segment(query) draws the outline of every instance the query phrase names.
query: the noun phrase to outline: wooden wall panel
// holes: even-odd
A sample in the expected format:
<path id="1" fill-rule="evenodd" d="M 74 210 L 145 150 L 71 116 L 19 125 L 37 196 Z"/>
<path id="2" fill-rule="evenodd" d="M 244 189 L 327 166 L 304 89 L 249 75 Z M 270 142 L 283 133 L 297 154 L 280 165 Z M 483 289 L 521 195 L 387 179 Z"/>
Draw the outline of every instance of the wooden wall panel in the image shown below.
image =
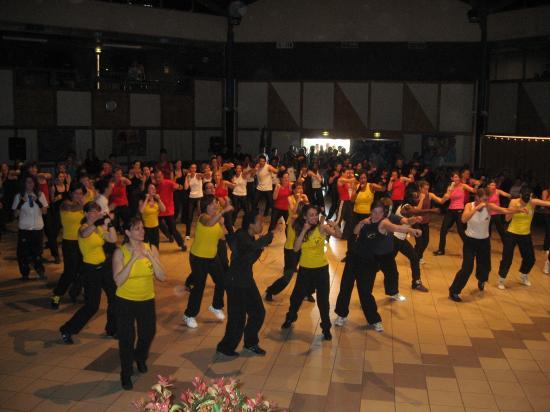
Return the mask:
<path id="1" fill-rule="evenodd" d="M 51 90 L 39 90 L 17 89 L 15 93 L 15 115 L 16 125 L 20 127 L 37 128 L 43 128 L 54 127 L 56 124 L 56 114 L 55 91 Z"/>

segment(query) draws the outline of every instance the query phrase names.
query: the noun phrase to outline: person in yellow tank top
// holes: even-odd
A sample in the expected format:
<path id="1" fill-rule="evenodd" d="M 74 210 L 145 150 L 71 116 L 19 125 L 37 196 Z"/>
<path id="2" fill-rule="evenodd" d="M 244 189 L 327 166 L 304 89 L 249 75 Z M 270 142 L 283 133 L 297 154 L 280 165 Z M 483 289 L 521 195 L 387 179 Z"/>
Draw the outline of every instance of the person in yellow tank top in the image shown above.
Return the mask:
<path id="1" fill-rule="evenodd" d="M 113 253 L 113 276 L 117 287 L 116 292 L 116 314 L 117 334 L 121 367 L 121 384 L 124 390 L 132 390 L 133 361 L 135 361 L 139 372 L 146 373 L 148 369 L 146 362 L 156 330 L 156 320 L 154 280 L 164 281 L 166 277 L 165 271 L 160 261 L 158 250 L 155 246 L 144 242 L 145 234 L 144 221 L 139 217 L 134 217 L 130 222 L 129 227 L 125 232 L 125 243 Z M 135 343 L 136 331 L 137 324 L 137 344 Z"/>
<path id="2" fill-rule="evenodd" d="M 289 217 L 286 223 L 286 240 L 284 246 L 284 264 L 283 275 L 275 281 L 266 289 L 265 296 L 266 301 L 273 301 L 273 295 L 277 295 L 285 289 L 291 280 L 293 275 L 297 271 L 300 252 L 294 252 L 294 243 L 296 236 L 293 224 L 302 206 L 309 203 L 309 199 L 303 192 L 303 185 L 297 182 L 293 187 L 293 195 L 288 197 L 289 209 Z M 310 290 L 306 296 L 306 300 L 314 303 L 315 300 L 312 294 L 315 290 Z"/>
<path id="3" fill-rule="evenodd" d="M 526 209 L 526 213 L 521 213 L 510 215 L 506 215 L 506 220 L 510 222 L 506 234 L 504 241 L 501 261 L 499 268 L 499 279 L 497 287 L 502 290 L 506 288 L 505 281 L 513 260 L 514 250 L 517 244 L 522 260 L 519 270 L 520 283 L 525 286 L 531 286 L 529 279 L 529 274 L 535 263 L 535 257 L 531 234 L 531 225 L 534 213 L 535 207 L 540 206 L 546 207 L 550 206 L 550 201 L 544 201 L 533 197 L 531 188 L 524 187 L 520 193 L 520 198 L 514 199 L 510 202 L 509 209 Z"/>
<path id="4" fill-rule="evenodd" d="M 58 309 L 61 299 L 71 286 L 69 293 L 74 303 L 81 289 L 81 283 L 78 276 L 82 259 L 78 243 L 78 232 L 81 222 L 84 217 L 83 204 L 83 200 L 86 193 L 86 189 L 82 184 L 78 183 L 70 186 L 68 194 L 69 198 L 63 201 L 60 208 L 60 214 L 63 231 L 62 249 L 64 269 L 53 292 L 50 302 L 53 309 Z"/>
<path id="5" fill-rule="evenodd" d="M 116 336 L 116 326 L 113 303 L 116 289 L 112 273 L 112 267 L 106 263 L 107 259 L 103 247 L 106 241 L 113 244 L 117 241 L 116 232 L 110 219 L 102 216 L 101 208 L 96 202 L 89 202 L 84 205 L 85 216 L 78 231 L 78 243 L 83 262 L 80 271 L 84 289 L 85 303 L 60 329 L 61 337 L 64 343 L 73 345 L 72 335 L 78 334 L 87 323 L 98 311 L 101 300 L 101 289 L 105 291 L 108 300 L 107 313 L 107 322 L 105 328 L 105 334 L 112 337 Z"/>
<path id="6" fill-rule="evenodd" d="M 290 298 L 290 306 L 286 315 L 286 319 L 281 328 L 288 329 L 297 318 L 297 314 L 303 300 L 311 286 L 315 288 L 321 320 L 321 326 L 325 340 L 331 340 L 332 336 L 330 331 L 331 325 L 329 313 L 330 309 L 329 298 L 330 281 L 329 276 L 328 263 L 325 253 L 325 243 L 327 235 L 342 238 L 342 232 L 336 222 L 325 223 L 319 220 L 319 213 L 316 207 L 309 205 L 302 207 L 300 214 L 294 223 L 294 228 L 297 235 L 294 244 L 294 251 L 301 252 L 298 275 L 295 286 Z"/>
<path id="7" fill-rule="evenodd" d="M 213 303 L 208 309 L 220 321 L 226 319 L 223 310 L 224 304 L 223 271 L 220 261 L 217 257 L 218 251 L 218 240 L 225 237 L 225 230 L 223 222 L 223 214 L 230 212 L 234 209 L 229 203 L 222 209 L 215 196 L 210 194 L 203 196 L 200 202 L 200 215 L 196 226 L 194 239 L 189 256 L 192 275 L 192 286 L 187 306 L 182 319 L 189 328 L 198 328 L 196 317 L 200 310 L 207 275 L 210 274 L 215 284 Z"/>
<path id="8" fill-rule="evenodd" d="M 367 173 L 363 172 L 359 177 L 359 183 L 355 191 L 352 195 L 352 200 L 354 203 L 353 211 L 354 213 L 355 223 L 370 216 L 371 211 L 371 207 L 373 203 L 376 190 L 377 191 L 382 191 L 386 188 L 380 184 L 370 183 L 368 181 Z"/>
<path id="9" fill-rule="evenodd" d="M 145 242 L 155 246 L 159 250 L 160 237 L 159 232 L 159 213 L 164 212 L 166 208 L 159 195 L 157 194 L 155 185 L 151 183 L 147 186 L 147 191 L 142 200 L 139 201 L 139 210 L 142 216 L 145 233 Z"/>

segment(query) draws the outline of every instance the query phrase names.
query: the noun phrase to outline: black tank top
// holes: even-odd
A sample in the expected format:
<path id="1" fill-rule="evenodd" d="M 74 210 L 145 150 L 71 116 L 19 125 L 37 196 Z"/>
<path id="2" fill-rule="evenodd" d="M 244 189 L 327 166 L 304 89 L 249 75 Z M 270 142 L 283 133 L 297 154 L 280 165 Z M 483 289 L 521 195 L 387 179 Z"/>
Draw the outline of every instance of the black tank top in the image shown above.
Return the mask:
<path id="1" fill-rule="evenodd" d="M 357 252 L 363 257 L 368 258 L 374 255 L 385 255 L 393 252 L 393 233 L 381 234 L 379 228 L 380 222 L 367 224 L 362 228 L 359 234 L 357 242 Z"/>

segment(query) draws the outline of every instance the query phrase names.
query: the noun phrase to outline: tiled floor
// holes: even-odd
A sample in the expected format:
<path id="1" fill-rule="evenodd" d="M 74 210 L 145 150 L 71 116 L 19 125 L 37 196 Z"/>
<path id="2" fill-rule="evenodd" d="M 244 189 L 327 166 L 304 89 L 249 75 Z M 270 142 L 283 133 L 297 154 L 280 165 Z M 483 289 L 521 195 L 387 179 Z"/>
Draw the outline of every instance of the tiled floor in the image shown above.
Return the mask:
<path id="1" fill-rule="evenodd" d="M 267 398 L 292 411 L 470 411 L 501 410 L 526 411 L 550 411 L 550 278 L 542 273 L 543 254 L 540 250 L 541 237 L 536 235 L 537 263 L 532 272 L 532 288 L 521 287 L 517 280 L 518 258 L 514 262 L 506 291 L 499 291 L 494 285 L 501 249 L 498 239 L 493 240 L 493 272 L 485 293 L 478 292 L 473 279 L 463 293 L 464 303 L 456 304 L 447 299 L 447 289 L 460 264 L 459 240 L 455 232 L 449 235 L 448 254 L 442 258 L 430 255 L 439 235 L 432 229 L 432 243 L 421 274 L 430 291 L 426 294 L 411 291 L 409 266 L 402 257 L 398 257 L 401 293 L 408 297 L 405 303 L 390 302 L 383 294 L 381 274 L 377 280 L 375 291 L 386 331 L 380 334 L 367 329 L 354 291 L 349 321 L 344 328 L 333 328 L 333 342 L 322 342 L 320 335 L 318 310 L 311 304 L 304 301 L 299 318 L 291 332 L 281 332 L 280 327 L 287 309 L 291 286 L 272 303 L 266 303 L 267 316 L 261 335 L 261 344 L 269 353 L 264 359 L 245 355 L 234 360 L 216 359 L 214 348 L 224 331 L 225 323 L 217 323 L 206 309 L 212 295 L 212 287 L 208 286 L 197 330 L 186 329 L 181 322 L 181 315 L 188 298 L 181 285 L 189 271 L 188 255 L 177 251 L 174 245 L 161 243 L 161 255 L 170 276 L 166 283 L 157 285 L 158 328 L 150 360 L 150 373 L 136 377 L 134 392 L 120 391 L 116 341 L 100 338 L 105 319 L 104 304 L 100 313 L 76 339 L 76 345 L 66 346 L 59 342 L 58 328 L 76 309 L 71 303 L 64 303 L 56 313 L 47 307 L 50 289 L 59 276 L 61 265 L 48 265 L 48 289 L 39 281 L 20 283 L 17 273 L 13 237 L 6 236 L 1 244 L 0 291 L 2 314 L 0 325 L 0 410 L 79 411 L 134 411 L 131 402 L 143 396 L 159 374 L 174 376 L 178 389 L 187 386 L 194 376 L 203 374 L 208 377 L 235 376 L 240 380 L 244 391 L 252 396 L 260 390 Z M 282 232 L 280 227 L 276 240 L 262 256 L 254 269 L 261 291 L 282 272 Z M 338 293 L 345 242 L 331 240 L 328 250 L 332 280 L 330 299 L 333 306 Z"/>

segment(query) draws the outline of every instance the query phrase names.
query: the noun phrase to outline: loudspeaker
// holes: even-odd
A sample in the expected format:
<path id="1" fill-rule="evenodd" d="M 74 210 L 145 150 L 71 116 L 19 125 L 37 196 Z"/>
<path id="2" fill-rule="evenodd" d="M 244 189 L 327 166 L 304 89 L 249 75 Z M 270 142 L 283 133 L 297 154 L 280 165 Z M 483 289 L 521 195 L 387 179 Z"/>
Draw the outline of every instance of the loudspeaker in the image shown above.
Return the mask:
<path id="1" fill-rule="evenodd" d="M 9 148 L 9 159 L 14 161 L 17 160 L 26 160 L 26 139 L 24 138 L 11 137 L 8 142 Z"/>

